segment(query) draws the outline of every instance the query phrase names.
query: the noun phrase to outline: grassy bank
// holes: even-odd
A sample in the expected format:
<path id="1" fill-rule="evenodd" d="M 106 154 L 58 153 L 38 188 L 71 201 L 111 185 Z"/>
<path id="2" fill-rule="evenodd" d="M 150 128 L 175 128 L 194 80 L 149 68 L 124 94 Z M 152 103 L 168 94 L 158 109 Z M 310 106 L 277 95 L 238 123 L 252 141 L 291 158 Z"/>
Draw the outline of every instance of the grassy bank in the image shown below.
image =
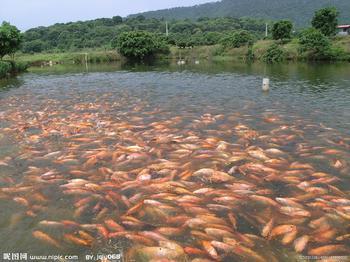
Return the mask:
<path id="1" fill-rule="evenodd" d="M 24 62 L 3 61 L 2 61 L 0 61 L 0 78 L 3 78 L 18 74 L 19 73 L 26 71 L 27 67 L 28 69 L 28 64 Z"/>
<path id="2" fill-rule="evenodd" d="M 178 48 L 174 47 L 171 48 L 171 53 L 170 55 L 172 59 L 182 59 L 189 60 L 200 59 L 204 59 L 216 61 L 230 61 L 245 60 L 248 52 L 248 47 L 244 47 L 227 49 L 224 48 L 220 45 L 215 45 L 213 46 L 208 46 L 196 47 L 192 49 L 183 49 L 179 50 Z M 306 56 L 301 54 L 298 52 L 299 46 L 297 38 L 281 46 L 284 51 L 285 55 L 285 59 L 289 61 L 303 61 L 308 60 Z M 333 47 L 343 50 L 342 54 L 336 60 L 343 61 L 350 61 L 350 36 L 346 37 L 338 37 L 333 39 L 332 43 Z M 273 40 L 259 40 L 253 45 L 252 49 L 256 60 L 261 60 L 268 49 L 274 42 Z"/>
<path id="3" fill-rule="evenodd" d="M 86 60 L 90 63 L 106 63 L 110 62 L 121 61 L 122 57 L 116 52 L 111 50 L 105 51 L 96 51 L 86 50 L 78 52 L 52 53 L 46 53 L 24 54 L 16 54 L 16 60 L 22 62 L 28 63 L 33 66 L 37 66 L 55 64 L 84 64 Z"/>
<path id="4" fill-rule="evenodd" d="M 123 61 L 123 57 L 114 50 L 84 50 L 79 52 L 51 53 L 21 54 L 16 54 L 16 61 L 28 63 L 33 66 L 37 66 L 55 64 L 84 64 L 87 56 L 88 63 L 106 63 L 110 62 Z M 189 61 L 199 60 L 220 61 L 236 61 L 245 60 L 248 49 L 249 48 L 245 47 L 226 49 L 219 45 L 214 45 L 212 46 L 200 46 L 189 49 L 191 48 L 180 49 L 174 46 L 170 47 L 170 51 L 169 55 L 163 55 L 156 58 L 159 59 L 170 59 L 176 61 L 183 59 Z M 298 52 L 299 45 L 297 40 L 293 38 L 293 40 L 281 46 L 285 53 L 285 59 L 289 61 L 295 61 L 306 60 L 306 58 Z M 337 60 L 343 60 L 350 61 L 350 36 L 335 38 L 332 42 L 334 47 L 342 49 L 345 52 Z M 263 56 L 274 41 L 270 40 L 260 40 L 255 43 L 252 49 L 256 60 L 261 60 Z"/>

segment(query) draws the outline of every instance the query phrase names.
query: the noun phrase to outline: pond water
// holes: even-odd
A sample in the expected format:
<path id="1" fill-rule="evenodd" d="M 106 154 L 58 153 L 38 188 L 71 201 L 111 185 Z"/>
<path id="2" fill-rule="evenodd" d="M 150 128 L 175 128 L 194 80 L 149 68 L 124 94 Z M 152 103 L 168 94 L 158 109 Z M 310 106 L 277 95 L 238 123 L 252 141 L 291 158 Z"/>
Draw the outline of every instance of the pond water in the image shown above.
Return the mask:
<path id="1" fill-rule="evenodd" d="M 63 255 L 57 261 L 85 261 L 89 255 L 110 255 L 106 261 L 118 261 L 116 254 L 122 254 L 124 261 L 301 261 L 307 256 L 334 256 L 346 260 L 350 255 L 350 64 L 289 64 L 269 66 L 259 64 L 223 63 L 203 63 L 199 65 L 180 66 L 169 64 L 149 66 L 95 65 L 88 68 L 73 66 L 58 66 L 50 68 L 35 68 L 17 78 L 0 81 L 0 253 L 21 253 L 30 256 Z M 267 94 L 261 91 L 262 77 L 270 77 L 271 89 Z M 33 257 L 32 261 L 55 261 L 49 257 Z"/>

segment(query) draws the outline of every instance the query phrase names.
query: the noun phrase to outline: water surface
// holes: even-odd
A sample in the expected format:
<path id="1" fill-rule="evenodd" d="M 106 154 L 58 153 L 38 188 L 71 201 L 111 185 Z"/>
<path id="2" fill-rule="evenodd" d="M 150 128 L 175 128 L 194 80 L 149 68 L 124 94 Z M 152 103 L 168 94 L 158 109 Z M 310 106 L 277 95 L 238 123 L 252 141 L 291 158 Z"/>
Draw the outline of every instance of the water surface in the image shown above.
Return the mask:
<path id="1" fill-rule="evenodd" d="M 82 261 L 87 254 L 113 254 L 120 249 L 128 260 L 146 261 L 161 257 L 157 248 L 162 247 L 167 257 L 176 261 L 189 261 L 196 258 L 219 259 L 226 261 L 294 261 L 302 255 L 349 255 L 349 229 L 350 207 L 349 185 L 350 113 L 350 64 L 289 64 L 269 66 L 261 65 L 203 63 L 199 65 L 163 65 L 147 66 L 93 65 L 88 68 L 73 66 L 60 66 L 49 68 L 35 68 L 17 78 L 0 82 L 0 208 L 0 233 L 1 252 L 26 252 L 33 255 L 67 254 L 79 256 Z M 306 236 L 310 239 L 303 250 L 295 250 L 294 241 Z M 270 77 L 271 89 L 267 94 L 261 91 L 262 77 Z M 273 225 L 270 234 L 263 237 L 262 230 L 269 222 Z M 278 233 L 281 225 L 290 225 L 292 230 Z M 332 244 L 327 252 L 318 248 Z M 214 247 L 216 255 L 209 251 Z"/>

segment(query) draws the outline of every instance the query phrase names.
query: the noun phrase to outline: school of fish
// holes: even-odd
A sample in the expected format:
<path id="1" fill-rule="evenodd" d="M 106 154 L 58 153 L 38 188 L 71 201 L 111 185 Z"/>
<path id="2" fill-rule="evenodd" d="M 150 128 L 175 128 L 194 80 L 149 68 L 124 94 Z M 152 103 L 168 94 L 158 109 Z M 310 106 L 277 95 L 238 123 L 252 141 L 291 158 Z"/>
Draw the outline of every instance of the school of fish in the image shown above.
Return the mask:
<path id="1" fill-rule="evenodd" d="M 32 238 L 44 248 L 48 246 L 63 251 L 73 246 L 86 250 L 114 243 L 124 250 L 125 261 L 256 261 L 260 262 L 283 261 L 281 252 L 288 250 L 288 254 L 316 256 L 350 256 L 350 193 L 345 186 L 350 180 L 350 139 L 321 124 L 313 124 L 297 117 L 292 121 L 285 121 L 284 116 L 268 111 L 255 116 L 238 112 L 228 112 L 221 114 L 187 112 L 177 115 L 153 107 L 141 100 L 129 100 L 127 95 L 117 98 L 109 93 L 88 99 L 67 98 L 71 106 L 54 99 L 43 101 L 39 107 L 28 107 L 28 100 L 11 96 L 1 100 L 9 107 L 0 113 L 0 134 L 18 145 L 18 151 L 0 158 L 0 171 L 16 166 L 21 172 L 7 176 L 0 173 L 0 201 L 11 202 L 22 210 L 25 215 L 37 223 L 32 231 Z M 59 209 L 64 205 L 70 211 L 58 216 L 49 214 L 52 209 Z M 252 126 L 253 121 L 259 123 L 259 128 Z"/>

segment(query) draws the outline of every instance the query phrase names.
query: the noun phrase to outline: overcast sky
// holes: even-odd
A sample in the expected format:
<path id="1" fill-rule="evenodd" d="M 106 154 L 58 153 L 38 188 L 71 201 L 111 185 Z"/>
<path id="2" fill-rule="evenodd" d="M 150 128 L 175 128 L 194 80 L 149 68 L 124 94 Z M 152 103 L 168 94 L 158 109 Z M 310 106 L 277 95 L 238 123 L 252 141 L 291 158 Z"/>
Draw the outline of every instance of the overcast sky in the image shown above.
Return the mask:
<path id="1" fill-rule="evenodd" d="M 104 17 L 111 17 L 117 15 L 125 17 L 130 14 L 146 11 L 155 10 L 180 6 L 189 6 L 203 3 L 216 1 L 214 0 L 0 0 L 0 22 L 7 21 L 15 25 L 22 30 L 26 30 L 33 27 L 51 25 L 58 22 L 66 22 L 82 20 L 86 20 Z"/>

